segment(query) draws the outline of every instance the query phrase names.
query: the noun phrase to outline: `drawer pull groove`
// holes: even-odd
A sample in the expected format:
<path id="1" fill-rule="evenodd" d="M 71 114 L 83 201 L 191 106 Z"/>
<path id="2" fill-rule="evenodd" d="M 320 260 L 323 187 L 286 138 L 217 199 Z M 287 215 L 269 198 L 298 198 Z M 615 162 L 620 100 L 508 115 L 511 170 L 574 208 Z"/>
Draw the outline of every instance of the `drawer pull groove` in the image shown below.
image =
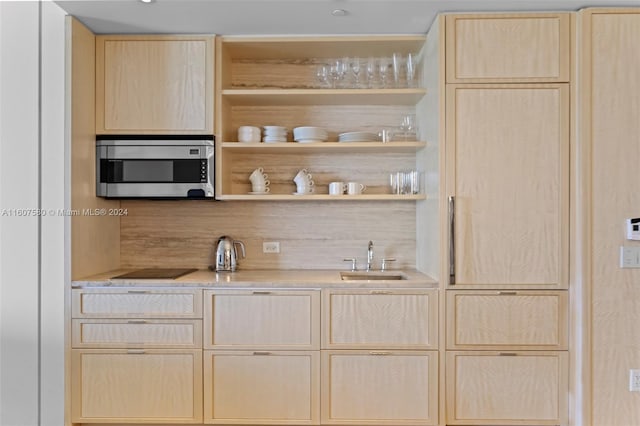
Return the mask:
<path id="1" fill-rule="evenodd" d="M 271 355 L 271 352 L 265 351 L 255 351 L 254 350 L 253 355 L 259 355 L 257 356 L 266 355 Z"/>
<path id="2" fill-rule="evenodd" d="M 126 353 L 131 354 L 145 354 L 145 350 L 133 349 L 131 349 L 126 351 L 128 352 Z"/>
<path id="3" fill-rule="evenodd" d="M 384 290 L 372 290 L 370 293 L 370 294 L 375 295 L 385 295 L 392 294 L 392 291 Z"/>
<path id="4" fill-rule="evenodd" d="M 147 290 L 128 290 L 127 293 L 132 294 L 146 294 L 150 292 Z"/>
<path id="5" fill-rule="evenodd" d="M 393 353 L 386 351 L 370 351 L 369 353 L 370 355 L 381 356 L 391 355 Z"/>
<path id="6" fill-rule="evenodd" d="M 126 322 L 129 324 L 145 324 L 148 322 L 144 320 L 130 320 Z"/>
<path id="7" fill-rule="evenodd" d="M 252 294 L 257 295 L 267 295 L 272 293 L 269 291 L 253 291 Z"/>
<path id="8" fill-rule="evenodd" d="M 517 354 L 516 353 L 506 352 L 502 352 L 498 354 L 501 356 L 517 356 Z"/>
<path id="9" fill-rule="evenodd" d="M 517 295 L 517 292 L 515 291 L 502 291 L 498 292 L 498 295 Z"/>

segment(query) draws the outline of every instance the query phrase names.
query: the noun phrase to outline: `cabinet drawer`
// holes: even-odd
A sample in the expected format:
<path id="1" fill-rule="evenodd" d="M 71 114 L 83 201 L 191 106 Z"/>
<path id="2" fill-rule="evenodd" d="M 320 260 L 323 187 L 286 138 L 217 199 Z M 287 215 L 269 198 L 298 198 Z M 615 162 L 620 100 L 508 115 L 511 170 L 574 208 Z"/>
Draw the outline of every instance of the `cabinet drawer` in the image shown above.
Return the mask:
<path id="1" fill-rule="evenodd" d="M 251 290 L 205 290 L 204 347 L 214 349 L 237 349 L 280 350 L 290 349 L 301 350 L 319 349 L 319 329 L 320 301 L 319 291 L 277 290 L 273 291 Z"/>
<path id="2" fill-rule="evenodd" d="M 468 15 L 450 15 L 446 17 L 446 74 L 448 83 L 465 82 L 568 82 L 570 75 L 570 13 L 531 14 Z"/>
<path id="3" fill-rule="evenodd" d="M 537 425 L 567 425 L 568 411 L 568 357 L 566 352 L 515 352 L 511 353 L 489 352 L 473 352 L 447 352 L 446 369 L 446 388 L 447 424 L 458 425 L 512 425 L 516 424 Z"/>
<path id="4" fill-rule="evenodd" d="M 73 349 L 72 354 L 71 384 L 72 394 L 72 406 L 71 421 L 81 423 L 89 422 L 124 423 L 202 423 L 202 350 L 115 350 L 105 350 Z"/>
<path id="5" fill-rule="evenodd" d="M 568 297 L 566 291 L 447 291 L 447 349 L 501 349 L 507 347 L 511 349 L 547 349 L 562 350 L 568 347 Z"/>
<path id="6" fill-rule="evenodd" d="M 438 351 L 352 351 L 348 350 L 328 351 L 322 350 L 322 424 L 411 425 L 432 425 L 438 423 Z"/>
<path id="7" fill-rule="evenodd" d="M 438 290 L 402 290 L 375 289 L 371 290 L 323 290 L 323 348 L 354 348 L 387 349 L 392 348 L 431 349 L 437 347 L 438 321 L 437 304 Z"/>
<path id="8" fill-rule="evenodd" d="M 163 318 L 169 317 L 176 318 L 202 318 L 202 290 L 196 289 L 182 289 L 178 290 L 166 289 L 77 289 L 72 291 L 72 314 L 74 318 L 128 318 L 132 317 Z"/>
<path id="9" fill-rule="evenodd" d="M 222 424 L 319 424 L 319 416 L 320 366 L 319 351 L 276 351 L 272 352 L 232 351 L 205 351 L 204 372 L 205 376 L 204 401 L 204 413 L 205 423 Z"/>
<path id="10" fill-rule="evenodd" d="M 85 319 L 74 319 L 72 323 L 72 344 L 74 348 L 116 348 L 139 347 L 169 347 L 202 348 L 202 320 L 115 320 Z"/>

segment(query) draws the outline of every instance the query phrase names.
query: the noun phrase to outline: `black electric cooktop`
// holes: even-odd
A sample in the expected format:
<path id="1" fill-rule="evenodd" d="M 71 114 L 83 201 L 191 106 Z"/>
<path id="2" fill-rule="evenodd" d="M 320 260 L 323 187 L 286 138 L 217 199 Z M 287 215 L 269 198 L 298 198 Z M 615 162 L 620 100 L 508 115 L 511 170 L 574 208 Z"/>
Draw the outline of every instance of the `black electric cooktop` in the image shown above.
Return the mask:
<path id="1" fill-rule="evenodd" d="M 198 269 L 176 268 L 148 268 L 144 269 L 141 269 L 130 272 L 112 277 L 114 279 L 174 279 L 192 272 L 194 272 Z"/>

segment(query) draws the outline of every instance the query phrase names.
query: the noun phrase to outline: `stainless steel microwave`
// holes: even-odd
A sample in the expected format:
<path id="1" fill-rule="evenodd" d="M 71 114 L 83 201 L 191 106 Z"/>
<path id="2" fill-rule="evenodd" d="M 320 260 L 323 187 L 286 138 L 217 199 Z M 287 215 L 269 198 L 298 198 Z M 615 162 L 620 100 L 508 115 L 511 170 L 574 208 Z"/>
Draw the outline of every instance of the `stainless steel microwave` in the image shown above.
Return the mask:
<path id="1" fill-rule="evenodd" d="M 109 198 L 214 198 L 214 136 L 97 136 L 96 141 L 96 196 Z"/>

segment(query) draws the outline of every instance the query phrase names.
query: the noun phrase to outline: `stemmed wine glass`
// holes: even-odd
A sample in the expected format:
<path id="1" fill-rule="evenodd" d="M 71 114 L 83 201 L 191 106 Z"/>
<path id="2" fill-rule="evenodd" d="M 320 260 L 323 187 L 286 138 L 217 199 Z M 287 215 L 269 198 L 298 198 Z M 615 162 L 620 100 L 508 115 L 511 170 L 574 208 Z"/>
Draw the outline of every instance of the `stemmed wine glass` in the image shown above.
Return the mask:
<path id="1" fill-rule="evenodd" d="M 386 88 L 387 86 L 387 74 L 389 66 L 389 62 L 387 58 L 380 58 L 378 63 L 378 67 L 380 78 L 380 83 L 382 88 Z"/>
<path id="2" fill-rule="evenodd" d="M 330 86 L 329 82 L 330 72 L 329 67 L 326 65 L 319 65 L 316 70 L 316 77 L 321 87 L 326 88 L 324 87 Z"/>
<path id="3" fill-rule="evenodd" d="M 337 88 L 341 83 L 344 79 L 347 69 L 347 62 L 342 59 L 337 59 L 332 62 L 330 69 L 330 75 L 332 79 L 333 88 Z"/>
<path id="4" fill-rule="evenodd" d="M 350 64 L 350 68 L 353 74 L 354 88 L 358 88 L 360 84 L 359 81 L 359 75 L 361 70 L 360 59 L 357 57 L 353 57 L 355 58 L 351 58 Z"/>
<path id="5" fill-rule="evenodd" d="M 373 87 L 375 77 L 376 69 L 376 65 L 375 58 L 371 57 L 369 57 L 366 64 L 367 84 L 368 87 L 371 88 Z"/>

